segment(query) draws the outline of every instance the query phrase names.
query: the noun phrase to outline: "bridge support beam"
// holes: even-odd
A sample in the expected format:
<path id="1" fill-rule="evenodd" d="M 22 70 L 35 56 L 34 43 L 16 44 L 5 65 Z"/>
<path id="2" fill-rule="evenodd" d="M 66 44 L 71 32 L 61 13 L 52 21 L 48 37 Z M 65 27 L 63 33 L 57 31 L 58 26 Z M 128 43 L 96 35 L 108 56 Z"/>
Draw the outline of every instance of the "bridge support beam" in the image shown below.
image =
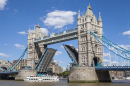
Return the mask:
<path id="1" fill-rule="evenodd" d="M 111 77 L 109 71 L 96 71 L 94 67 L 71 67 L 70 70 L 70 75 L 68 81 L 71 83 L 72 82 L 76 83 L 74 82 L 87 82 L 85 83 L 89 82 L 87 83 L 92 82 L 94 82 L 92 83 L 97 82 L 111 82 Z"/>
<path id="2" fill-rule="evenodd" d="M 35 70 L 19 70 L 19 73 L 15 78 L 16 81 L 23 81 L 27 76 L 34 75 L 36 76 L 37 75 L 37 71 Z"/>

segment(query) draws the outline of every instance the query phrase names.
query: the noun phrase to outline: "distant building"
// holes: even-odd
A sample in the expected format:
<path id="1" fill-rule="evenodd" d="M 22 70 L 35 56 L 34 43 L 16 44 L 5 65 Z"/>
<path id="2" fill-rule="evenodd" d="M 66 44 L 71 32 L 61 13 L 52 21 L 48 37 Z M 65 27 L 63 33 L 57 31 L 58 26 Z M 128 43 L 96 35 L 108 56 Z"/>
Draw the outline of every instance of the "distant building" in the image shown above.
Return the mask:
<path id="1" fill-rule="evenodd" d="M 67 67 L 61 67 L 61 72 L 67 71 Z"/>
<path id="2" fill-rule="evenodd" d="M 12 63 L 7 60 L 0 60 L 0 67 L 4 69 L 5 70 L 6 70 L 13 65 L 12 64 Z"/>
<path id="3" fill-rule="evenodd" d="M 20 70 L 23 66 L 27 66 L 27 59 L 22 59 L 19 64 L 15 67 L 15 70 Z M 13 60 L 13 66 L 15 63 L 19 60 Z"/>
<path id="4" fill-rule="evenodd" d="M 54 63 L 54 60 L 52 60 L 48 68 L 48 70 L 53 72 L 54 73 L 58 74 L 61 73 L 61 67 L 59 66 L 58 65 L 55 61 Z"/>

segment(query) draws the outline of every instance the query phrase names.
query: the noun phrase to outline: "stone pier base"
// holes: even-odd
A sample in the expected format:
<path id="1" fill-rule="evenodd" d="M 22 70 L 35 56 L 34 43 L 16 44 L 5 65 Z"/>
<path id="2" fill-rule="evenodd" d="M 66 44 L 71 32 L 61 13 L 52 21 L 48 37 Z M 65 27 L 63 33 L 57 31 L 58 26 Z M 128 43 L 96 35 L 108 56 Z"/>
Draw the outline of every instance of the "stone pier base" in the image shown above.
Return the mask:
<path id="1" fill-rule="evenodd" d="M 35 75 L 36 76 L 37 75 L 37 71 L 35 70 L 19 70 L 19 72 L 17 76 L 16 75 L 15 80 L 19 81 L 23 81 L 21 80 L 26 79 L 24 78 L 31 75 Z"/>
<path id="2" fill-rule="evenodd" d="M 89 82 L 87 83 L 92 82 L 90 83 L 99 82 L 111 82 L 111 77 L 109 71 L 95 71 L 95 67 L 71 67 L 70 70 L 70 75 L 68 81 L 69 82 L 75 82 L 73 83 L 80 82 Z"/>

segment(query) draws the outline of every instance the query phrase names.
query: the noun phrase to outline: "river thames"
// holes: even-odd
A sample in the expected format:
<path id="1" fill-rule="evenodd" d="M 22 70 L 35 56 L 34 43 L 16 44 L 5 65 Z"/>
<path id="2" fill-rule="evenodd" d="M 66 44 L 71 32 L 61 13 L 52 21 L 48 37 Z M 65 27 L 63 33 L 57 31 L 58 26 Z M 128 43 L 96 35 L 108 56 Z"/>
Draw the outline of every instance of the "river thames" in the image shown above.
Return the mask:
<path id="1" fill-rule="evenodd" d="M 115 80 L 117 81 L 114 80 L 113 82 L 109 83 L 67 83 L 67 80 L 63 80 L 58 82 L 30 82 L 32 83 L 28 82 L 20 81 L 6 80 L 1 80 L 0 82 L 0 86 L 130 86 L 130 80 Z"/>

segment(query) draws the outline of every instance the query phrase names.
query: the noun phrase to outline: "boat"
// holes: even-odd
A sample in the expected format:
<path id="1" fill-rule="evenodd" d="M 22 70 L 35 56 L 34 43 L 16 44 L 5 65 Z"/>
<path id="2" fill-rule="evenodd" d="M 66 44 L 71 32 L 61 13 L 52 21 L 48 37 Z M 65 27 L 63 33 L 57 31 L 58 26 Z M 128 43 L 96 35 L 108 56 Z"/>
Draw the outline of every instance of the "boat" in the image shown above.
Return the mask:
<path id="1" fill-rule="evenodd" d="M 125 78 L 128 80 L 130 80 L 130 77 Z"/>
<path id="2" fill-rule="evenodd" d="M 50 75 L 37 76 L 32 75 L 27 77 L 24 79 L 24 81 L 29 82 L 58 82 L 59 81 L 59 77 L 57 76 L 48 76 Z"/>

